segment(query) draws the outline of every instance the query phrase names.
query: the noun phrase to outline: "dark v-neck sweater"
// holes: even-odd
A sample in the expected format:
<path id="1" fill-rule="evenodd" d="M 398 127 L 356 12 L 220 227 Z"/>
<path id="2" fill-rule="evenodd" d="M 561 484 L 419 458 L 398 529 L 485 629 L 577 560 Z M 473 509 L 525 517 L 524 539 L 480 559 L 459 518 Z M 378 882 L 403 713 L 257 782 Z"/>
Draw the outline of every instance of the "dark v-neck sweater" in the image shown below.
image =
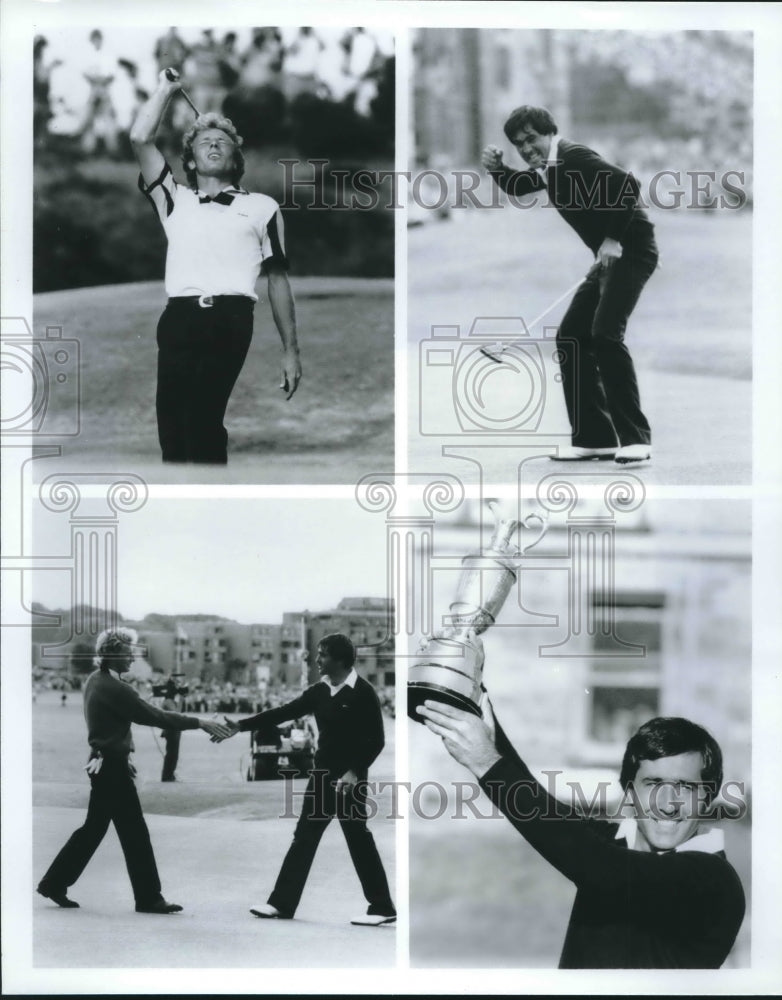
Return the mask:
<path id="1" fill-rule="evenodd" d="M 338 776 L 349 770 L 355 771 L 360 778 L 366 778 L 368 769 L 385 745 L 382 714 L 378 697 L 372 685 L 359 675 L 354 688 L 344 684 L 333 696 L 326 682 L 319 682 L 309 687 L 297 698 L 286 704 L 242 720 L 238 724 L 241 730 L 249 731 L 310 715 L 314 716 L 319 732 L 318 744 L 315 759 L 315 767 L 325 769 Z"/>
<path id="2" fill-rule="evenodd" d="M 480 778 L 481 786 L 514 826 L 541 855 L 576 885 L 577 891 L 560 960 L 560 968 L 719 968 L 730 952 L 745 914 L 745 899 L 740 880 L 723 852 L 709 853 L 693 850 L 655 854 L 628 849 L 626 842 L 616 840 L 616 824 L 577 817 L 572 811 L 547 793 L 512 748 L 498 726 L 498 748 L 505 755 Z"/>

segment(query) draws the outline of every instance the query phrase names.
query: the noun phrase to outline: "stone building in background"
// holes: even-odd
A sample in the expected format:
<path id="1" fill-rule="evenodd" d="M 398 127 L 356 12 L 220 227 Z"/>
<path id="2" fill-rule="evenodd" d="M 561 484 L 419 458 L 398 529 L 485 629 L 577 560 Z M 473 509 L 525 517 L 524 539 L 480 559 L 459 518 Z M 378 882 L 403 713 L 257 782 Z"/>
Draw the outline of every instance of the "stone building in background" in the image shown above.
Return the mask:
<path id="1" fill-rule="evenodd" d="M 461 29 L 419 29 L 413 39 L 413 71 L 411 75 L 410 145 L 417 165 L 439 169 L 445 167 L 466 168 L 478 165 L 481 148 L 502 136 L 502 126 L 510 111 L 521 103 L 540 104 L 550 108 L 563 132 L 567 132 L 570 120 L 566 60 L 566 43 L 561 32 L 553 30 Z"/>
<path id="2" fill-rule="evenodd" d="M 123 621 L 135 629 L 144 652 L 140 655 L 137 676 L 145 679 L 149 668 L 157 675 L 182 674 L 188 684 L 223 682 L 264 691 L 275 688 L 298 690 L 319 679 L 315 662 L 319 640 L 326 634 L 337 631 L 347 634 L 357 646 L 357 671 L 381 689 L 395 686 L 394 651 L 394 617 L 392 604 L 387 598 L 349 597 L 341 600 L 335 608 L 317 612 L 291 611 L 283 613 L 282 622 L 245 624 L 220 618 L 153 615 L 154 627 L 147 622 Z M 69 674 L 69 646 L 56 658 L 43 656 L 43 643 L 32 643 L 33 671 L 43 677 L 45 670 L 63 680 Z"/>

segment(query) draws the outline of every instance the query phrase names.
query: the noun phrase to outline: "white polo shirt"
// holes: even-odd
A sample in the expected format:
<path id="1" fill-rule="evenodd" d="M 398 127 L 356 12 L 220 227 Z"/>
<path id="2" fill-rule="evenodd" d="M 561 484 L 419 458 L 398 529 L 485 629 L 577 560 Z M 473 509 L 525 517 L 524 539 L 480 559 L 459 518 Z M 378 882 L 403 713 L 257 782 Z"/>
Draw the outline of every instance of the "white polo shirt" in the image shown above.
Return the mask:
<path id="1" fill-rule="evenodd" d="M 212 295 L 244 295 L 257 302 L 255 286 L 259 274 L 272 263 L 287 271 L 288 263 L 285 252 L 283 222 L 278 203 L 270 197 L 229 186 L 216 197 L 230 197 L 230 204 L 223 204 L 176 182 L 167 163 L 159 178 L 148 187 L 139 176 L 139 188 L 151 201 L 163 225 L 168 243 L 164 286 L 169 297 Z"/>

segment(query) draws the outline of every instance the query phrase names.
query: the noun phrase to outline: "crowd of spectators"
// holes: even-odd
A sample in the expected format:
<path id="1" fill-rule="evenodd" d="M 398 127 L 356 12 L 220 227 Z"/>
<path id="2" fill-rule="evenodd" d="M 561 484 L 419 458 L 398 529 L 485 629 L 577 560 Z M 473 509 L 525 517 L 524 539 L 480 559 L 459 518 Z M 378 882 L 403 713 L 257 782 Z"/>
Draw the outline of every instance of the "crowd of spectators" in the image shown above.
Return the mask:
<path id="1" fill-rule="evenodd" d="M 211 715 L 217 713 L 252 715 L 283 704 L 297 697 L 303 688 L 284 684 L 269 685 L 264 689 L 253 686 L 236 684 L 214 680 L 207 682 L 184 682 L 181 688 L 187 692 L 177 696 L 179 710 L 187 714 L 202 714 Z M 58 697 L 70 691 L 78 690 L 84 678 L 73 678 L 62 674 L 47 678 L 39 677 L 33 681 L 33 702 L 46 691 L 57 692 Z M 162 705 L 163 695 L 156 695 L 155 690 L 167 679 L 160 675 L 153 675 L 147 679 L 128 677 L 127 682 L 135 686 L 143 698 Z M 395 712 L 394 687 L 376 688 L 384 714 L 392 718 Z"/>
<path id="2" fill-rule="evenodd" d="M 369 117 L 380 90 L 388 83 L 394 58 L 373 33 L 362 27 L 348 28 L 341 32 L 304 26 L 297 28 L 259 27 L 235 31 L 219 34 L 212 28 L 202 29 L 197 37 L 184 36 L 178 28 L 172 27 L 155 40 L 147 57 L 125 57 L 108 45 L 101 29 L 94 29 L 64 57 L 48 59 L 49 39 L 38 35 L 34 42 L 34 129 L 36 149 L 44 152 L 54 143 L 69 144 L 88 156 L 100 152 L 112 158 L 129 155 L 127 137 L 139 108 L 147 100 L 160 71 L 170 67 L 179 71 L 183 86 L 200 112 L 220 111 L 231 117 L 248 146 L 259 146 L 297 133 L 297 122 L 315 102 L 338 105 L 359 117 Z M 174 101 L 163 125 L 162 140 L 178 138 L 191 122 L 193 113 L 185 101 Z"/>

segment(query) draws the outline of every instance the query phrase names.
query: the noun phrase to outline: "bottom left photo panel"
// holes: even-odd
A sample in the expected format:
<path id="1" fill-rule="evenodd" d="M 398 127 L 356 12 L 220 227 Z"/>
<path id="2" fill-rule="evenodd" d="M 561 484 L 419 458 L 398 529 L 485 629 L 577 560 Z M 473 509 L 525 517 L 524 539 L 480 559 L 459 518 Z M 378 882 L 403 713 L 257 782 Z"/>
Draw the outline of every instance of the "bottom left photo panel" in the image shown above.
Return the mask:
<path id="1" fill-rule="evenodd" d="M 395 826 L 391 790 L 395 775 L 395 616 L 388 593 L 384 525 L 352 499 L 117 499 L 118 494 L 89 483 L 67 493 L 42 490 L 33 512 L 33 546 L 46 567 L 30 575 L 32 768 L 32 966 L 41 969 L 351 968 L 395 966 L 397 904 Z"/>

